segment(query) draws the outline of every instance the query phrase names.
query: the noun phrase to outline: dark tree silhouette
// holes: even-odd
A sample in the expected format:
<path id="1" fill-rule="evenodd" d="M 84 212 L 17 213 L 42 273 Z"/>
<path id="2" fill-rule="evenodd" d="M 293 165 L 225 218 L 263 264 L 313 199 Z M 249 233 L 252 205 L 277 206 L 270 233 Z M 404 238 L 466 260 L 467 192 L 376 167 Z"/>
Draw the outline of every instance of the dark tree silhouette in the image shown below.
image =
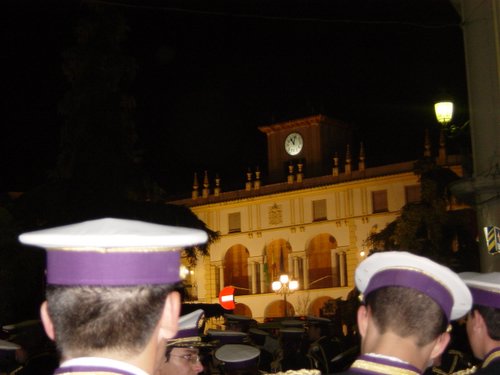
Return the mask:
<path id="1" fill-rule="evenodd" d="M 129 91 L 136 69 L 134 60 L 126 54 L 123 48 L 128 29 L 126 19 L 112 9 L 93 5 L 86 8 L 82 5 L 84 15 L 76 27 L 76 45 L 64 53 L 63 69 L 68 85 L 67 93 L 58 105 L 63 119 L 60 153 L 57 164 L 45 182 L 14 200 L 3 197 L 0 213 L 0 256 L 2 260 L 0 271 L 0 296 L 2 303 L 0 310 L 0 324 L 10 323 L 15 320 L 37 317 L 39 304 L 43 299 L 45 257 L 43 251 L 22 247 L 16 238 L 22 232 L 73 223 L 97 218 L 110 217 L 134 219 L 169 225 L 178 225 L 206 230 L 210 238 L 207 244 L 186 249 L 185 254 L 192 264 L 200 254 L 207 255 L 210 243 L 218 238 L 218 233 L 212 231 L 187 208 L 164 203 L 164 193 L 154 181 L 143 171 L 136 145 L 137 138 L 133 117 L 135 102 Z"/>
<path id="2" fill-rule="evenodd" d="M 135 106 L 134 98 L 128 92 L 134 77 L 136 68 L 134 60 L 125 53 L 122 47 L 128 31 L 125 19 L 108 8 L 92 7 L 88 15 L 81 20 L 76 28 L 77 44 L 64 53 L 63 70 L 69 84 L 69 89 L 58 107 L 65 121 L 61 133 L 61 147 L 57 169 L 57 175 L 63 180 L 73 181 L 73 189 L 86 190 L 101 195 L 122 196 L 132 189 L 138 173 L 134 159 L 134 150 L 136 139 L 135 127 L 132 116 Z"/>
<path id="3" fill-rule="evenodd" d="M 419 177 L 421 185 L 421 202 L 408 203 L 402 208 L 401 215 L 395 220 L 387 225 L 382 231 L 370 235 L 367 239 L 367 243 L 374 251 L 395 250 L 407 250 L 434 260 L 451 268 L 457 272 L 479 270 L 479 261 L 474 209 L 465 206 L 449 193 L 448 185 L 460 178 L 451 169 L 437 165 L 429 159 L 416 162 L 414 171 Z"/>

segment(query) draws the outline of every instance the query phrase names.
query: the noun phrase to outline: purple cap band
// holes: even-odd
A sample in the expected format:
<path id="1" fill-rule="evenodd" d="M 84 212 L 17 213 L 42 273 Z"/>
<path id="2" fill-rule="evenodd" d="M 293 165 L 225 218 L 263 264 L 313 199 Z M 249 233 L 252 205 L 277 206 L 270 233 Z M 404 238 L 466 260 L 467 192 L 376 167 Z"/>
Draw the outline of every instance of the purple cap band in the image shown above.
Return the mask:
<path id="1" fill-rule="evenodd" d="M 496 309 L 500 309 L 500 293 L 494 291 L 482 289 L 477 288 L 469 284 L 469 288 L 473 297 L 473 303 L 478 305 L 495 308 Z"/>
<path id="2" fill-rule="evenodd" d="M 101 366 L 68 366 L 64 367 L 61 367 L 55 370 L 54 374 L 56 375 L 60 374 L 81 373 L 79 374 L 86 373 L 91 374 L 96 373 L 122 375 L 135 375 L 132 372 L 119 369 Z"/>
<path id="3" fill-rule="evenodd" d="M 232 362 L 228 361 L 224 361 L 224 368 L 227 370 L 236 370 L 245 369 L 250 366 L 258 364 L 259 358 L 260 357 L 254 357 L 256 358 L 249 359 L 242 361 L 238 362 L 236 361 Z"/>
<path id="4" fill-rule="evenodd" d="M 177 334 L 174 338 L 174 339 L 183 338 L 195 337 L 199 337 L 199 331 L 198 327 L 194 327 L 186 329 L 180 330 L 179 330 Z"/>
<path id="5" fill-rule="evenodd" d="M 47 252 L 47 283 L 53 285 L 77 285 L 100 286 L 117 286 L 163 284 L 177 283 L 180 279 L 179 273 L 180 260 L 178 251 L 162 251 L 140 252 L 104 252 L 51 250 Z"/>
<path id="6" fill-rule="evenodd" d="M 415 289 L 430 297 L 440 306 L 449 321 L 453 304 L 453 298 L 450 292 L 436 280 L 425 274 L 416 270 L 406 269 L 389 269 L 376 273 L 371 279 L 364 292 L 365 297 L 366 296 L 373 291 L 380 288 L 392 286 L 400 286 Z"/>

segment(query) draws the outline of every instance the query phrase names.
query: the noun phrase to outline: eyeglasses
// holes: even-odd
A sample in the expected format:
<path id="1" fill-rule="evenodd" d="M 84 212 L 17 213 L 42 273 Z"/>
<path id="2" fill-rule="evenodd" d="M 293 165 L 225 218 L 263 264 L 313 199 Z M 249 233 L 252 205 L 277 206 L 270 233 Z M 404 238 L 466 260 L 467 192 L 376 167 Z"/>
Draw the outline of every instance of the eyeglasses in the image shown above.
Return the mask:
<path id="1" fill-rule="evenodd" d="M 170 356 L 182 358 L 189 362 L 191 364 L 196 364 L 200 362 L 202 358 L 197 354 L 192 354 L 178 355 L 170 354 Z"/>

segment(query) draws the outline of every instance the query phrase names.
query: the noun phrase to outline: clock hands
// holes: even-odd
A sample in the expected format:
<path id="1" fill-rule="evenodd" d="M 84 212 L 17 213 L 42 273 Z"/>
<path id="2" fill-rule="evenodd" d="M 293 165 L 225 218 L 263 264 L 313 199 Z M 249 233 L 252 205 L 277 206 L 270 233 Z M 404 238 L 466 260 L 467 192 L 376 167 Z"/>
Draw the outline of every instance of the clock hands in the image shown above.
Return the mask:
<path id="1" fill-rule="evenodd" d="M 303 145 L 303 141 L 301 135 L 297 133 L 290 133 L 285 140 L 285 151 L 290 155 L 297 155 L 301 150 Z"/>

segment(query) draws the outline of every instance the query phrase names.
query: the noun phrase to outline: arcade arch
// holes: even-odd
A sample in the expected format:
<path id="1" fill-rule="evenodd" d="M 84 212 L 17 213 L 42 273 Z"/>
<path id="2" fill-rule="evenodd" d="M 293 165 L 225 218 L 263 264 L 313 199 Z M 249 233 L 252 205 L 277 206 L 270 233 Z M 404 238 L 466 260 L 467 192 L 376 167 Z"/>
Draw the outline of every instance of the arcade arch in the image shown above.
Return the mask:
<path id="1" fill-rule="evenodd" d="M 311 239 L 306 250 L 308 261 L 308 266 L 309 288 L 324 288 L 346 286 L 346 255 L 344 251 L 339 251 L 336 239 L 331 235 L 327 233 L 322 233 Z"/>
<path id="2" fill-rule="evenodd" d="M 247 248 L 239 243 L 230 247 L 227 251 L 224 257 L 224 276 L 223 274 L 224 285 L 233 285 L 236 289 L 236 294 L 241 295 L 250 294 L 249 275 L 248 264 L 249 252 Z"/>
<path id="3" fill-rule="evenodd" d="M 284 317 L 285 315 L 285 311 L 288 311 L 288 315 L 291 316 L 295 316 L 295 311 L 294 307 L 291 303 L 287 301 L 286 303 L 287 309 L 285 309 L 285 304 L 284 300 L 277 300 L 268 304 L 265 309 L 264 314 L 264 318 L 271 318 Z"/>
<path id="4" fill-rule="evenodd" d="M 250 307 L 243 303 L 237 303 L 234 310 L 233 309 L 233 314 L 245 316 L 252 318 L 252 312 L 250 308 Z"/>

